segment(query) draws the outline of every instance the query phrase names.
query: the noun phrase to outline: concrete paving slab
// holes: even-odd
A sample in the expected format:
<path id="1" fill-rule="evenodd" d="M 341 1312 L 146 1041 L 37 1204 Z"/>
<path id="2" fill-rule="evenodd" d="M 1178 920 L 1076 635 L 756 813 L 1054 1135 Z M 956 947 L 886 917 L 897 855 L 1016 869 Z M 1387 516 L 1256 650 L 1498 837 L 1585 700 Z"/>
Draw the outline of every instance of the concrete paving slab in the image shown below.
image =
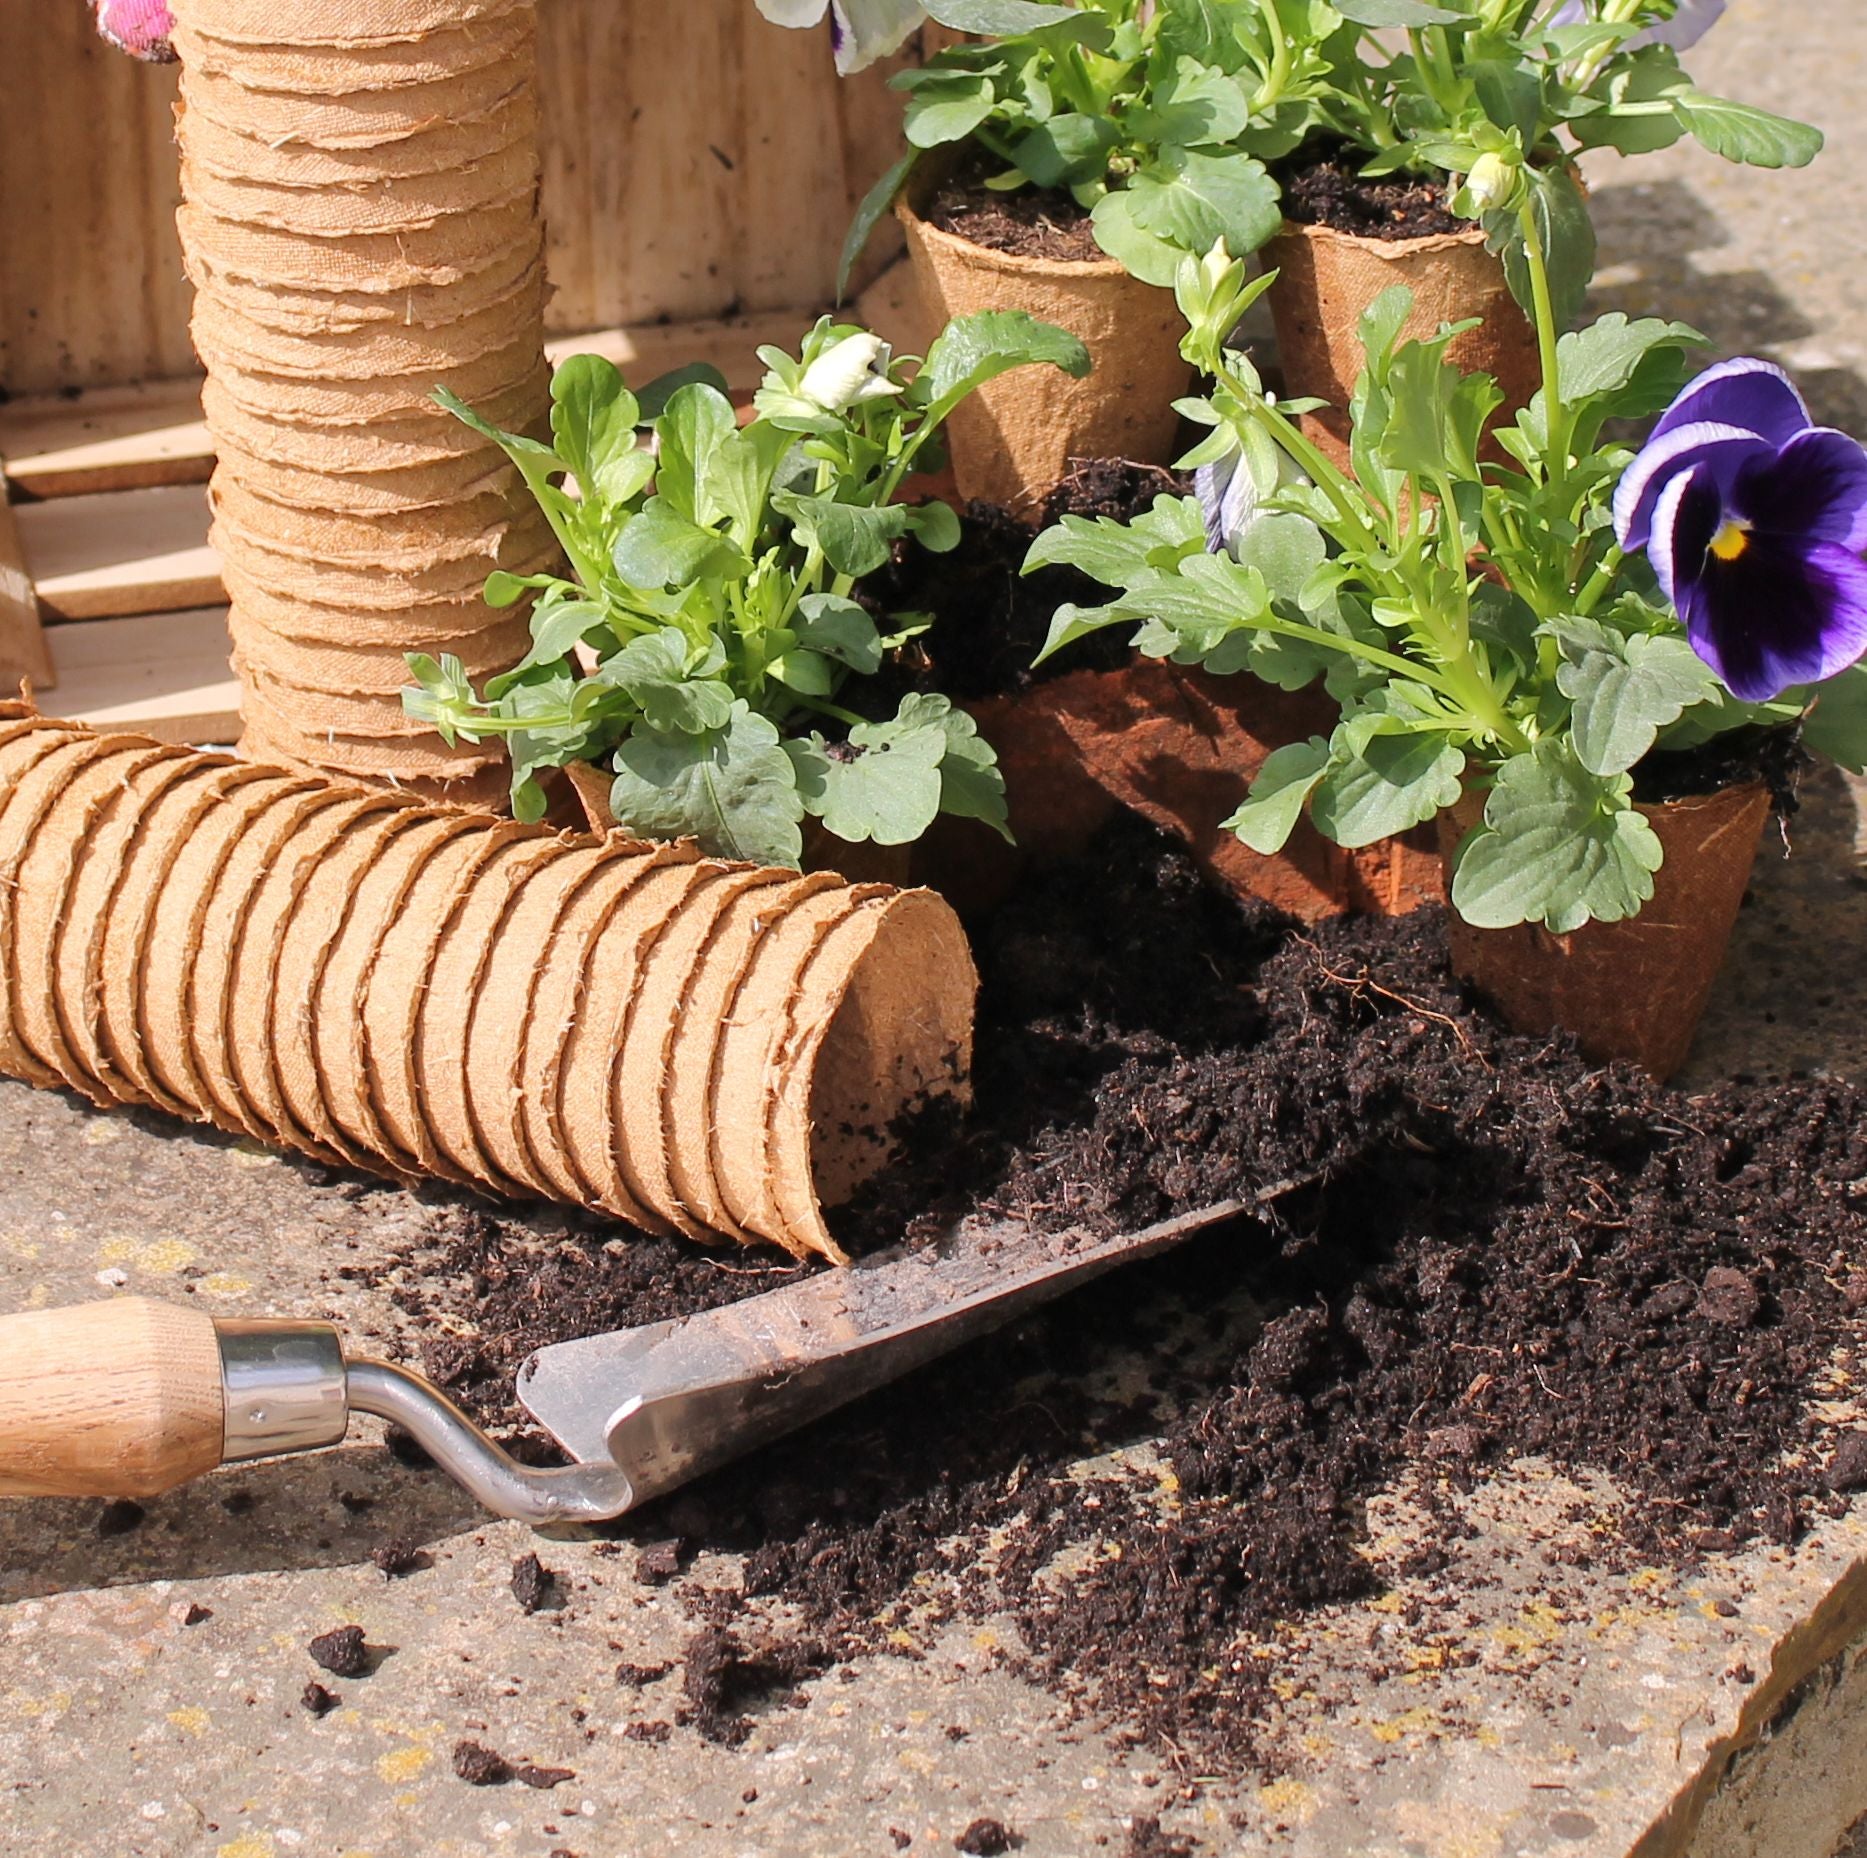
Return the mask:
<path id="1" fill-rule="evenodd" d="M 1586 1551 L 1623 1499 L 1524 1462 L 1468 1494 L 1433 1492 L 1470 1526 L 1430 1579 L 1397 1572 L 1429 1523 L 1421 1489 L 1391 1491 L 1373 1510 L 1368 1550 L 1388 1577 L 1377 1601 L 1312 1616 L 1259 1644 L 1214 1649 L 1278 1666 L 1275 1769 L 1202 1777 L 1170 1749 L 1125 1747 L 1013 1672 L 1009 1625 L 942 1625 L 937 1583 L 889 1655 L 837 1669 L 759 1705 L 736 1749 L 674 1726 L 694 1590 L 737 1585 L 735 1558 L 703 1552 L 677 1587 L 643 1580 L 630 1542 L 546 1541 L 482 1517 L 438 1474 L 403 1468 L 361 1424 L 347 1448 L 315 1459 L 231 1469 L 124 1522 L 95 1503 L 0 1503 L 0 1852 L 380 1858 L 494 1853 L 787 1858 L 808 1854 L 946 1852 L 974 1819 L 1002 1819 L 1035 1857 L 1147 1850 L 1146 1821 L 1206 1852 L 1454 1858 L 1557 1853 L 1583 1858 L 1838 1858 L 1867 1805 L 1867 1505 L 1821 1525 L 1799 1549 L 1712 1557 L 1697 1571 L 1604 1572 Z M 336 1319 L 356 1345 L 408 1356 L 419 1339 L 386 1290 L 395 1270 L 419 1269 L 420 1203 L 217 1138 L 0 1084 L 0 1309 L 35 1308 L 129 1289 L 196 1300 L 214 1311 Z M 1799 370 L 1818 415 L 1866 433 L 1867 13 L 1856 0 L 1737 0 L 1691 63 L 1704 84 L 1822 121 L 1833 146 L 1814 176 L 1739 172 L 1693 150 L 1589 165 L 1604 248 L 1599 305 L 1695 320 L 1728 352 L 1771 353 Z M 1861 783 L 1814 782 L 1791 860 L 1765 858 L 1687 1079 L 1821 1069 L 1867 1078 L 1867 844 Z M 468 1785 L 452 1767 L 460 1741 L 573 1777 L 550 1787 Z M 372 1651 L 367 1676 L 332 1678 L 304 1650 L 312 1635 L 354 1622 Z M 513 1559 L 534 1548 L 558 1575 L 559 1603 L 526 1615 L 509 1587 Z M 1838 1360 L 1825 1393 L 1837 1417 L 1856 1411 L 1860 1364 Z M 391 1540 L 417 1547 L 428 1564 L 390 1580 L 370 1557 Z M 1144 1474 L 1152 1443 L 1140 1439 L 1112 1461 Z M 322 1716 L 303 1701 L 314 1680 L 337 1698 Z"/>

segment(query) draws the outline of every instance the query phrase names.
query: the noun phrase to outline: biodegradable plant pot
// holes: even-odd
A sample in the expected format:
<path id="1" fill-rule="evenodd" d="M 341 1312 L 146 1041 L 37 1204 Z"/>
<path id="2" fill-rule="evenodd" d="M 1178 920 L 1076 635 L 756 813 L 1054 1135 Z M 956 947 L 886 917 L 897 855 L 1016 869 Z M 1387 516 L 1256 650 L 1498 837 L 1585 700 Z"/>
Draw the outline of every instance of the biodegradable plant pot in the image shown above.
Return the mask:
<path id="1" fill-rule="evenodd" d="M 916 873 L 966 913 L 990 908 L 1008 892 L 1026 863 L 1055 863 L 1080 853 L 1118 806 L 1128 807 L 1185 844 L 1209 879 L 1238 898 L 1258 898 L 1309 922 L 1353 911 L 1398 915 L 1443 898 L 1437 848 L 1419 834 L 1348 852 L 1326 841 L 1303 821 L 1282 853 L 1270 858 L 1252 852 L 1223 827 L 1271 750 L 1332 728 L 1335 707 L 1315 692 L 1284 693 L 1245 677 L 1223 678 L 1143 657 L 1117 669 L 1068 672 L 1016 694 L 965 705 L 996 752 L 1006 782 L 1015 847 L 944 820 L 916 847 Z"/>
<path id="2" fill-rule="evenodd" d="M 1113 259 L 1074 261 L 1021 256 L 981 246 L 937 227 L 921 216 L 932 181 L 897 202 L 927 338 L 951 318 L 984 310 L 1021 309 L 1073 332 L 1089 349 L 1093 370 L 1080 382 L 1049 366 L 1014 368 L 969 396 L 947 422 L 954 474 L 961 497 L 989 501 L 1020 514 L 1030 513 L 1067 473 L 1071 459 L 1110 457 L 1164 465 L 1174 457 L 1178 420 L 1171 403 L 1187 392 L 1192 372 L 1177 349 L 1185 327 L 1171 291 L 1141 283 Z"/>
<path id="3" fill-rule="evenodd" d="M 1729 786 L 1712 794 L 1639 807 L 1660 838 L 1665 853 L 1652 898 L 1636 917 L 1614 923 L 1595 922 L 1561 937 L 1531 923 L 1504 930 L 1477 930 L 1451 913 L 1449 935 L 1453 972 L 1483 993 L 1520 1030 L 1538 1033 L 1560 1028 L 1574 1032 L 1584 1052 L 1598 1060 L 1629 1059 L 1663 1082 L 1683 1065 L 1727 948 L 1771 803 L 1768 789 L 1760 782 Z M 1469 794 L 1435 821 L 1448 884 L 1457 845 L 1482 816 L 1484 795 Z"/>
<path id="4" fill-rule="evenodd" d="M 1500 260 L 1486 251 L 1480 230 L 1385 241 L 1324 226 L 1290 223 L 1261 252 L 1263 265 L 1279 274 L 1269 293 L 1286 396 L 1324 398 L 1328 408 L 1302 417 L 1303 430 L 1339 463 L 1347 460 L 1349 425 L 1347 410 L 1363 360 L 1358 321 L 1381 291 L 1400 284 L 1414 291 L 1414 306 L 1403 333 L 1406 339 L 1430 337 L 1444 322 L 1480 317 L 1482 324 L 1453 340 L 1447 354 L 1453 366 L 1493 374 L 1505 394 L 1504 418 L 1523 406 L 1541 385 L 1541 369 L 1535 330 L 1511 296 Z"/>

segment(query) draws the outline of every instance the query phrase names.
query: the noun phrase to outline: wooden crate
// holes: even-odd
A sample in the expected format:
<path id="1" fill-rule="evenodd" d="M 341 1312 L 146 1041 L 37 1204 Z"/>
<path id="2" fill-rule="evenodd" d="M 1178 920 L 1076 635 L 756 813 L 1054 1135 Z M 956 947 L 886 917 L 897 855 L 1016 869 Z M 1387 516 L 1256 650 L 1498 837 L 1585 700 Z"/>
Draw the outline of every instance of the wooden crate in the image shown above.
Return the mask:
<path id="1" fill-rule="evenodd" d="M 0 688 L 27 677 L 59 714 L 138 727 L 177 740 L 229 740 L 237 727 L 237 687 L 228 669 L 220 570 L 206 541 L 205 483 L 214 464 L 187 327 L 190 299 L 172 218 L 180 195 L 172 130 L 175 72 L 133 63 L 95 38 L 86 6 L 0 7 L 0 68 L 8 72 L 8 108 L 0 113 L 0 199 L 6 200 L 7 246 L 0 295 Z M 900 102 L 879 70 L 839 81 L 823 34 L 774 28 L 745 0 L 684 0 L 677 32 L 650 7 L 609 0 L 540 0 L 543 187 L 553 355 L 594 347 L 639 380 L 694 359 L 714 362 L 744 398 L 758 377 L 757 344 L 792 344 L 830 298 L 839 250 L 855 202 L 900 149 Z M 895 256 L 884 234 L 862 280 L 873 280 Z M 889 278 L 868 305 L 886 318 L 900 293 Z"/>

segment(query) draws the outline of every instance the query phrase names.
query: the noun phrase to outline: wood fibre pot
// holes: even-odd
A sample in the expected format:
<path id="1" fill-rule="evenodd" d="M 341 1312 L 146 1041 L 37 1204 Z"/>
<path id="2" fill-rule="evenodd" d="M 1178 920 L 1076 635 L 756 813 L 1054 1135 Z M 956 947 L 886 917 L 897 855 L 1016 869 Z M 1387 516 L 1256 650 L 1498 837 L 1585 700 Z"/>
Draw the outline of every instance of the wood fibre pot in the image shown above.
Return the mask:
<path id="1" fill-rule="evenodd" d="M 1480 369 L 1495 376 L 1506 397 L 1501 417 L 1509 418 L 1542 384 L 1535 330 L 1510 294 L 1500 260 L 1487 252 L 1479 230 L 1391 241 L 1351 234 L 1327 226 L 1288 223 L 1260 254 L 1264 268 L 1279 273 L 1269 295 L 1287 398 L 1323 398 L 1329 407 L 1301 417 L 1304 430 L 1338 463 L 1347 461 L 1348 405 L 1364 360 L 1358 323 L 1365 310 L 1387 288 L 1402 284 L 1414 292 L 1413 309 L 1402 333 L 1405 339 L 1428 338 L 1445 322 L 1481 317 L 1482 325 L 1457 337 L 1448 348 L 1448 360 L 1464 370 Z"/>
<path id="2" fill-rule="evenodd" d="M 1727 948 L 1771 802 L 1764 784 L 1748 782 L 1702 796 L 1638 807 L 1659 836 L 1664 856 L 1651 899 L 1636 917 L 1613 923 L 1593 922 L 1566 936 L 1529 924 L 1498 930 L 1475 929 L 1451 912 L 1449 934 L 1453 972 L 1483 993 L 1512 1025 L 1525 1032 L 1571 1031 L 1591 1059 L 1632 1061 L 1663 1082 L 1683 1066 Z M 1435 821 L 1449 890 L 1457 847 L 1482 818 L 1484 795 L 1469 794 Z"/>
<path id="3" fill-rule="evenodd" d="M 1274 858 L 1253 853 L 1223 826 L 1272 749 L 1330 731 L 1336 707 L 1317 692 L 1285 693 L 1248 677 L 1223 677 L 1140 657 L 1115 670 L 1068 672 L 1010 696 L 967 705 L 1004 770 L 1016 847 L 960 845 L 931 834 L 916 872 L 964 909 L 988 907 L 1009 890 L 1023 858 L 1046 862 L 1079 854 L 1119 804 L 1185 843 L 1209 879 L 1239 898 L 1256 897 L 1309 922 L 1353 910 L 1398 915 L 1442 898 L 1439 863 L 1431 844 L 1407 837 L 1348 852 L 1324 840 L 1304 821 Z"/>
<path id="4" fill-rule="evenodd" d="M 387 791 L 276 772 L 148 741 L 34 718 L 17 703 L 0 708 L 0 1070 L 47 1087 L 72 1086 L 103 1106 L 137 1102 L 404 1180 L 434 1174 L 512 1195 L 551 1193 L 654 1229 L 772 1242 L 800 1255 L 842 1256 L 824 1216 L 896 1152 L 901 1116 L 933 1096 L 966 1096 L 976 975 L 954 911 L 933 893 L 700 858 L 692 844 L 651 846 L 615 833 L 599 839 L 435 809 Z"/>
<path id="5" fill-rule="evenodd" d="M 921 216 L 931 184 L 897 202 L 926 334 L 931 338 L 950 318 L 990 309 L 1021 309 L 1075 333 L 1091 353 L 1093 370 L 1079 382 L 1050 365 L 1015 368 L 967 397 L 947 422 L 954 473 L 961 497 L 989 501 L 1028 515 L 1079 458 L 1122 458 L 1149 464 L 1169 464 L 1175 454 L 1178 419 L 1171 402 L 1187 393 L 1192 372 L 1177 349 L 1185 328 L 1170 290 L 1138 282 L 1113 258 L 1079 261 L 1036 258 L 993 250 L 945 231 Z"/>

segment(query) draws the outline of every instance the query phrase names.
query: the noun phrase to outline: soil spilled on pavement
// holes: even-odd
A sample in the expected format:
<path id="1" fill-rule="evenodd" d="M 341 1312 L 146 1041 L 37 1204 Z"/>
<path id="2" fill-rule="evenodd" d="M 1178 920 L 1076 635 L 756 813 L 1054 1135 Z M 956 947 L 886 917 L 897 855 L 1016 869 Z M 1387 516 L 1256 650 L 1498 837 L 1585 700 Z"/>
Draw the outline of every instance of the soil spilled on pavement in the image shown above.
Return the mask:
<path id="1" fill-rule="evenodd" d="M 1675 1560 L 1753 1539 L 1791 1542 L 1845 1485 L 1851 1438 L 1812 1417 L 1810 1401 L 1835 1352 L 1867 1331 L 1867 1099 L 1846 1083 L 1815 1079 L 1683 1093 L 1500 1028 L 1449 979 L 1439 913 L 1302 926 L 1215 896 L 1164 839 L 1124 819 L 1076 866 L 1037 874 L 975 937 L 983 978 L 975 1114 L 917 1130 L 910 1162 L 840 1222 L 851 1246 L 883 1244 L 981 1206 L 1044 1226 L 1134 1227 L 1224 1196 L 1256 1197 L 1263 1210 L 1100 1282 L 669 1501 L 625 1530 L 746 1552 L 745 1595 L 779 1599 L 815 1658 L 877 1648 L 908 1618 L 1010 1611 L 1041 1674 L 1098 1712 L 1189 1749 L 1242 1751 L 1265 1701 L 1265 1663 L 1222 1656 L 1311 1607 L 1368 1593 L 1380 1576 L 1364 1554 L 1366 1500 L 1424 1468 L 1459 1485 L 1523 1455 L 1613 1477 L 1635 1502 L 1601 1555 Z M 429 1369 L 485 1420 L 514 1426 L 511 1374 L 534 1345 L 724 1302 L 789 1280 L 797 1265 L 585 1226 L 544 1243 L 526 1220 L 463 1209 L 438 1215 L 439 1246 L 410 1302 L 477 1335 L 435 1344 Z M 1116 1445 L 1158 1439 L 1160 1473 L 1081 1480 L 1066 1468 Z M 729 1617 L 746 1597 L 708 1595 Z"/>

